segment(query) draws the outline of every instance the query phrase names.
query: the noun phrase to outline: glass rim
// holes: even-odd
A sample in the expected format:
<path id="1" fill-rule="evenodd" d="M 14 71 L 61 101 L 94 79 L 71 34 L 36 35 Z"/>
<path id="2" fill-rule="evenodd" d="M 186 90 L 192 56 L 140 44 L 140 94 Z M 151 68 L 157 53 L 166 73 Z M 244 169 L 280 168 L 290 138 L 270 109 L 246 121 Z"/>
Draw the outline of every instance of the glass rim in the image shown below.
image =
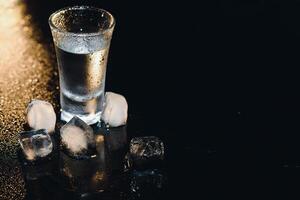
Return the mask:
<path id="1" fill-rule="evenodd" d="M 70 7 L 65 7 L 58 10 L 52 13 L 49 17 L 48 22 L 51 28 L 52 29 L 59 32 L 67 35 L 82 36 L 93 36 L 102 34 L 113 29 L 115 25 L 115 19 L 113 15 L 111 13 L 104 9 L 91 6 L 68 6 Z M 112 21 L 112 22 L 109 27 L 103 30 L 95 32 L 85 33 L 77 33 L 63 30 L 55 25 L 53 22 L 53 17 L 63 11 L 67 11 L 68 10 L 92 10 L 106 13 L 107 14 L 111 17 Z"/>

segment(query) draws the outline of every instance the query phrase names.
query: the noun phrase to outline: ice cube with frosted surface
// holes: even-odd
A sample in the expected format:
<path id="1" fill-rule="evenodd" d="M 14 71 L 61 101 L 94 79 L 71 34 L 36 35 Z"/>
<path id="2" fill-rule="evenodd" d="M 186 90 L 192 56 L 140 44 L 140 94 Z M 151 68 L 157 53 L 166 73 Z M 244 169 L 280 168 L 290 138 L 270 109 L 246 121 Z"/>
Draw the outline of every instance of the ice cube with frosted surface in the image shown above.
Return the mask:
<path id="1" fill-rule="evenodd" d="M 47 132 L 46 130 L 42 129 L 40 130 L 36 130 L 21 132 L 19 138 L 19 142 L 26 159 L 29 160 L 35 160 L 39 158 L 45 157 L 51 153 L 53 149 L 53 144 L 51 138 Z"/>
<path id="2" fill-rule="evenodd" d="M 134 166 L 140 166 L 149 164 L 150 165 L 154 164 L 159 163 L 164 159 L 164 145 L 162 141 L 157 137 L 153 136 L 147 136 L 143 137 L 136 137 L 131 139 L 129 149 L 130 147 L 130 153 L 129 151 L 130 159 L 131 157 L 133 163 L 131 164 Z"/>
<path id="3" fill-rule="evenodd" d="M 27 113 L 26 117 L 28 125 L 35 130 L 44 129 L 49 133 L 54 132 L 55 128 L 56 120 L 56 115 L 53 106 L 48 102 L 40 100 L 32 100 L 28 105 L 26 113 Z"/>
<path id="4" fill-rule="evenodd" d="M 128 105 L 126 100 L 124 96 L 111 92 L 106 92 L 105 97 L 105 103 L 103 112 L 102 116 L 102 120 L 107 124 L 112 127 L 117 127 L 123 125 L 125 125 L 127 121 L 128 111 Z"/>
<path id="5" fill-rule="evenodd" d="M 66 124 L 60 129 L 61 142 L 62 146 L 67 152 L 70 155 L 76 157 L 84 157 L 89 156 L 94 153 L 95 149 L 95 143 L 93 129 L 87 124 L 82 120 L 79 117 L 75 116 Z"/>

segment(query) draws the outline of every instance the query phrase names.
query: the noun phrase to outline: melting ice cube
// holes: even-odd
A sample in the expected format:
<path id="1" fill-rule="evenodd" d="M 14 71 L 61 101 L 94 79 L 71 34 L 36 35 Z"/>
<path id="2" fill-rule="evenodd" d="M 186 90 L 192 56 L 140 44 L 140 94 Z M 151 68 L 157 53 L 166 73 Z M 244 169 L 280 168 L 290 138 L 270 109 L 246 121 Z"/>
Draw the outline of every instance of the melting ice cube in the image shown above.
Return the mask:
<path id="1" fill-rule="evenodd" d="M 26 115 L 28 125 L 35 130 L 41 129 L 45 129 L 49 133 L 54 132 L 55 128 L 56 119 L 56 115 L 54 111 L 53 106 L 48 102 L 40 100 L 32 100 L 29 104 L 27 108 L 27 117 Z"/>
<path id="2" fill-rule="evenodd" d="M 44 157 L 51 153 L 53 149 L 53 145 L 50 137 L 46 130 L 42 129 L 40 130 L 28 131 L 22 132 L 20 133 L 19 142 L 23 151 L 24 154 L 27 160 L 35 160 L 40 157 Z"/>
<path id="3" fill-rule="evenodd" d="M 139 137 L 133 138 L 130 142 L 130 156 L 132 160 L 133 164 L 133 166 L 141 166 L 145 164 L 153 164 L 163 160 L 164 158 L 164 145 L 162 141 L 158 138 L 154 136 L 147 136 L 145 137 Z"/>
<path id="4" fill-rule="evenodd" d="M 81 119 L 75 116 L 66 124 L 60 129 L 61 142 L 64 149 L 66 149 L 68 154 L 75 157 L 82 157 L 91 156 L 91 154 L 94 154 L 95 150 L 95 142 L 94 138 L 93 129 Z"/>
<path id="5" fill-rule="evenodd" d="M 108 124 L 113 127 L 117 127 L 126 124 L 127 120 L 128 105 L 126 100 L 124 96 L 111 92 L 106 92 L 105 97 L 105 103 L 103 112 L 102 116 L 102 120 L 107 124 Z"/>

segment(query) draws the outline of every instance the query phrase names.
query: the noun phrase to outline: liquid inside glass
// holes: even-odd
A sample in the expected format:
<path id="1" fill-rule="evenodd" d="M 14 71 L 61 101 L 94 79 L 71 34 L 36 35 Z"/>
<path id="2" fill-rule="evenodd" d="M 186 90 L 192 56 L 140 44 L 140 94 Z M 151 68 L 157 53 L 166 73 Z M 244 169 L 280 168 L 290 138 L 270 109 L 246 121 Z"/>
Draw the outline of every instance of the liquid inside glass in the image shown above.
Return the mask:
<path id="1" fill-rule="evenodd" d="M 114 27 L 114 19 L 111 14 L 104 10 L 96 8 L 84 6 L 64 8 L 50 15 L 49 21 L 55 46 L 59 71 L 60 85 L 61 120 L 68 122 L 75 116 L 79 117 L 88 124 L 93 124 L 100 121 L 104 98 L 105 81 L 107 60 L 111 38 Z"/>
<path id="2" fill-rule="evenodd" d="M 56 51 L 58 62 L 60 78 L 60 93 L 61 91 L 60 99 L 62 111 L 61 114 L 61 120 L 68 121 L 75 115 L 81 118 L 89 124 L 96 123 L 100 119 L 104 98 L 105 79 L 106 71 L 106 64 L 108 52 L 108 47 L 100 49 L 95 49 L 87 48 L 84 46 L 78 46 L 68 49 L 61 49 L 60 47 L 56 47 Z"/>

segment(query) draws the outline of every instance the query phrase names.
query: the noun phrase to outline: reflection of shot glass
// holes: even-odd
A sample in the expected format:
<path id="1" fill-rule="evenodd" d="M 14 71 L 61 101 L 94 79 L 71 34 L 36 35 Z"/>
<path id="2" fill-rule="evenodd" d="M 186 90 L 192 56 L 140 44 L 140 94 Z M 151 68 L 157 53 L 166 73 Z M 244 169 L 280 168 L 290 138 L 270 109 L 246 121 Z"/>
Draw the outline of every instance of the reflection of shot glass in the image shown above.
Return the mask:
<path id="1" fill-rule="evenodd" d="M 93 124 L 100 120 L 103 105 L 107 58 L 111 39 L 115 23 L 114 17 L 106 11 L 98 8 L 83 6 L 79 6 L 61 9 L 51 15 L 49 19 L 50 26 L 55 46 L 59 71 L 60 85 L 61 120 L 68 121 L 76 115 L 89 124 Z"/>

